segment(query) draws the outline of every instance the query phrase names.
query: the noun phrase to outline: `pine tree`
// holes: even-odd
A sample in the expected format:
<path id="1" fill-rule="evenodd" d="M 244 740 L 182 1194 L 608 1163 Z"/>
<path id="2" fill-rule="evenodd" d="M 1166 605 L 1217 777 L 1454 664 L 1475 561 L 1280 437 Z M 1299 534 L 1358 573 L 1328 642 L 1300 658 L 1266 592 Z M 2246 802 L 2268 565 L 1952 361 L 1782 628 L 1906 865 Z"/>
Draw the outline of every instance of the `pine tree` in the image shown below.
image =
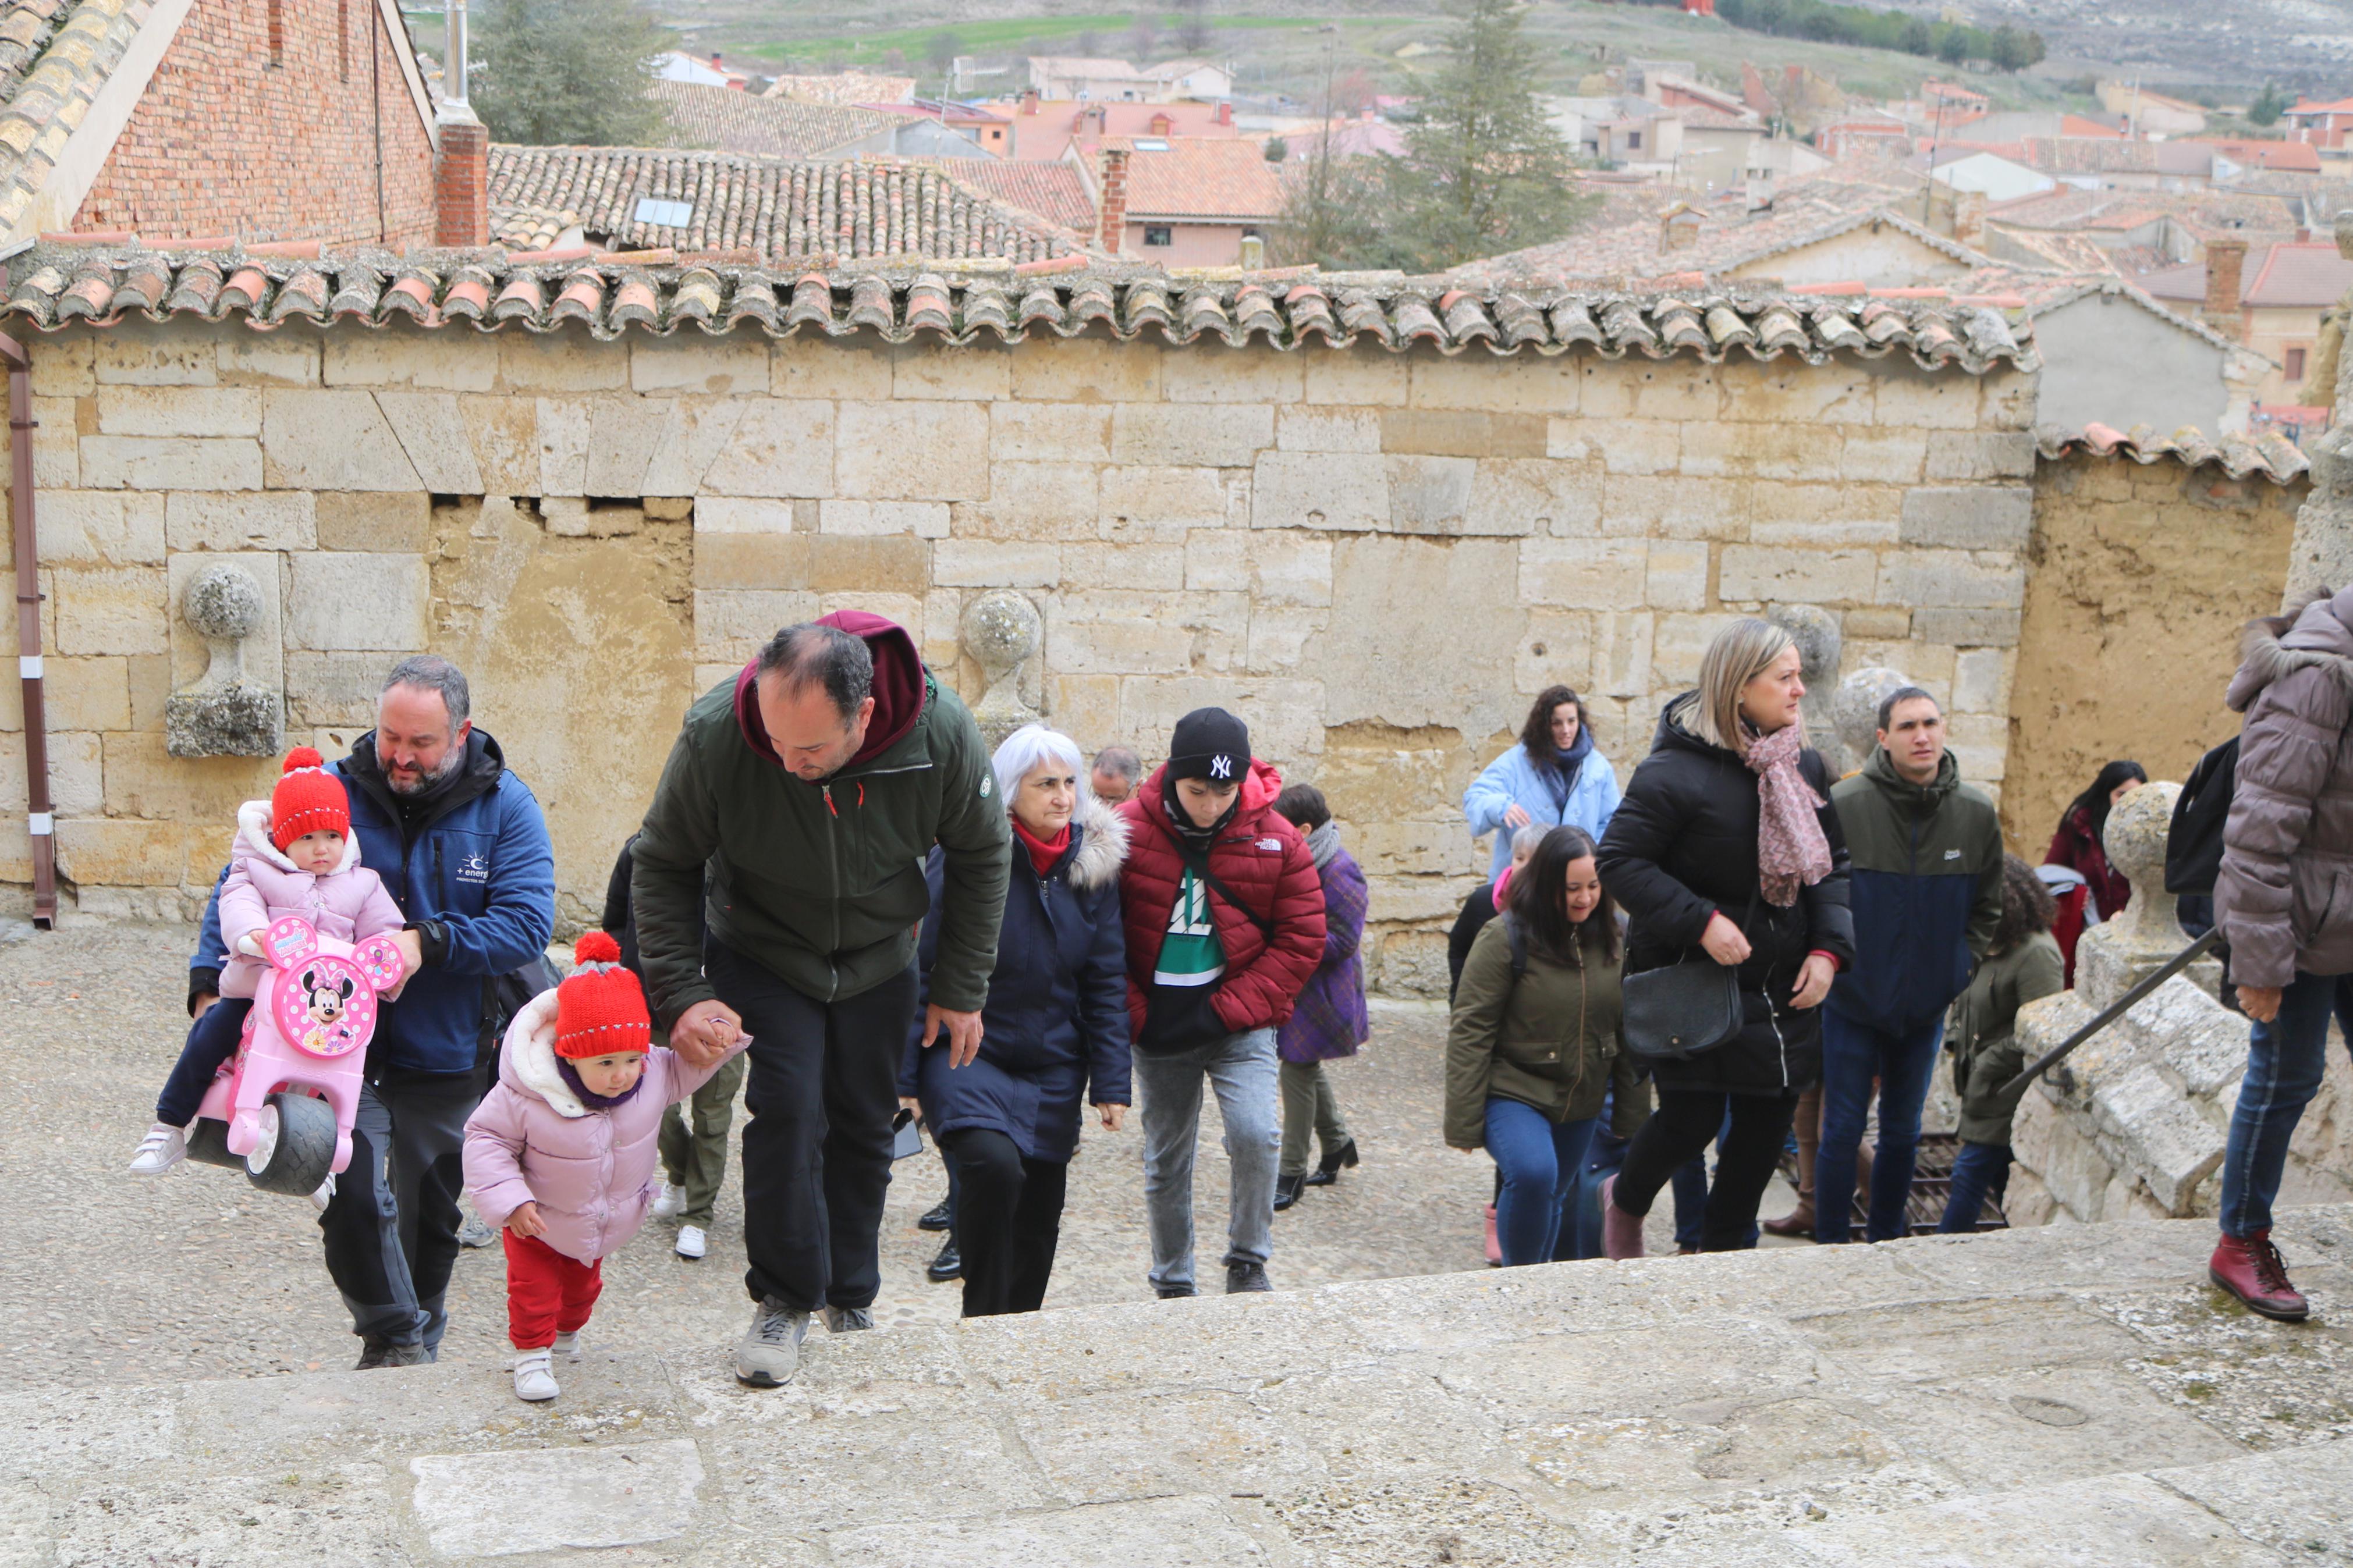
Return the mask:
<path id="1" fill-rule="evenodd" d="M 2288 105 L 2286 98 L 2274 83 L 2266 82 L 2248 110 L 2246 117 L 2251 123 L 2259 127 L 2268 127 L 2276 123 Z"/>
<path id="2" fill-rule="evenodd" d="M 1586 205 L 1572 184 L 1572 152 L 1537 102 L 1539 62 L 1536 48 L 1522 31 L 1523 8 L 1508 0 L 1452 0 L 1450 8 L 1461 20 L 1443 64 L 1420 99 L 1419 121 L 1407 132 L 1405 154 L 1386 166 L 1390 263 L 1419 270 L 1440 270 L 1466 261 L 1556 239 L 1572 228 Z"/>
<path id="3" fill-rule="evenodd" d="M 481 76 L 470 93 L 474 108 L 497 141 L 532 144 L 630 145 L 657 141 L 664 122 L 663 111 L 647 92 L 654 57 L 673 46 L 669 29 L 632 0 L 496 0 L 477 12 L 480 23 L 472 38 Z"/>

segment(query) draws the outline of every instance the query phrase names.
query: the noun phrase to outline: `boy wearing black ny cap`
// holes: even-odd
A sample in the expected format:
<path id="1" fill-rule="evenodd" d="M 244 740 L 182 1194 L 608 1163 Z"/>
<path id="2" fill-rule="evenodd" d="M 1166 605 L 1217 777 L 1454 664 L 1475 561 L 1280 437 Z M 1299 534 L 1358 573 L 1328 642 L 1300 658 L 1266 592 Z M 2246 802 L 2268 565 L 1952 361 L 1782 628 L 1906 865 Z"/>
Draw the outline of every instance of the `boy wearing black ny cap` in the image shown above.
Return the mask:
<path id="1" fill-rule="evenodd" d="M 1119 808 L 1129 827 L 1130 851 L 1120 876 L 1136 1079 L 1142 1092 L 1147 1202 L 1154 1252 L 1151 1283 L 1162 1298 L 1195 1295 L 1192 1177 L 1203 1079 L 1219 1098 L 1231 1171 L 1227 1291 L 1266 1290 L 1280 1138 L 1276 1033 L 1324 953 L 1325 928 L 1322 886 L 1303 838 L 1271 807 L 1283 784 L 1275 769 L 1250 757 L 1247 727 L 1231 712 L 1210 707 L 1187 713 L 1174 728 L 1170 758 Z"/>

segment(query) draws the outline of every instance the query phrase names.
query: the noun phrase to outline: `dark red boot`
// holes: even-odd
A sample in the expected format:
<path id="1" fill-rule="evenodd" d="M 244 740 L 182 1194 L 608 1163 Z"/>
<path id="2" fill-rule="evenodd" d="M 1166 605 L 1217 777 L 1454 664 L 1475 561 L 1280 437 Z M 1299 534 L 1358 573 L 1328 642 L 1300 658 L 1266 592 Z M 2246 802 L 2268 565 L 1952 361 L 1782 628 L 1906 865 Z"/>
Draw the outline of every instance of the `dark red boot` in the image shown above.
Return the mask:
<path id="1" fill-rule="evenodd" d="M 2242 1238 L 2222 1237 L 2210 1262 L 2210 1279 L 2254 1312 L 2281 1321 L 2304 1321 L 2309 1314 L 2308 1300 L 2291 1285 L 2281 1253 L 2270 1241 L 2268 1229 Z"/>

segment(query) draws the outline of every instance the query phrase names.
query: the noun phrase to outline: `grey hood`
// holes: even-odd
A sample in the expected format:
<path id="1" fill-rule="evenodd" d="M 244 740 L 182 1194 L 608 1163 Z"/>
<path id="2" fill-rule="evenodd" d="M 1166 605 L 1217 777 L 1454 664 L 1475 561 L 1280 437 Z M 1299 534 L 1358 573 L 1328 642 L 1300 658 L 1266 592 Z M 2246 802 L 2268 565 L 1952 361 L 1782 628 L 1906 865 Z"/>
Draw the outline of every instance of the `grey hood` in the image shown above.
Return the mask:
<path id="1" fill-rule="evenodd" d="M 2242 639 L 2242 663 L 2228 688 L 2225 703 L 2232 711 L 2246 712 L 2264 689 L 2284 676 L 2303 668 L 2325 668 L 2353 693 L 2353 587 L 2333 594 L 2325 588 L 2292 603 L 2280 616 L 2263 617 L 2250 623 Z"/>

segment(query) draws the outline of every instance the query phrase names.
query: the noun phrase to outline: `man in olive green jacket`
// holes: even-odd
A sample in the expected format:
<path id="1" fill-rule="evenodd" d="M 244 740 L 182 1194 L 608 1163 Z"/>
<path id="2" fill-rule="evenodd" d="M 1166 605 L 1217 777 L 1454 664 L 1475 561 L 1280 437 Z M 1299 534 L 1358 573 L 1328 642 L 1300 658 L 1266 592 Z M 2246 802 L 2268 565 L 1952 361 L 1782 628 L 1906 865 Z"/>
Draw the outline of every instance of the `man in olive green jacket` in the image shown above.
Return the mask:
<path id="1" fill-rule="evenodd" d="M 879 616 L 846 611 L 779 632 L 754 661 L 690 709 L 637 840 L 630 892 L 653 1018 L 688 1061 L 704 1063 L 744 1033 L 752 1037 L 744 1147 L 747 1290 L 760 1305 L 736 1354 L 739 1381 L 773 1387 L 792 1377 L 810 1312 L 822 1306 L 831 1330 L 868 1329 L 879 1281 L 878 1233 L 891 1168 L 898 1060 L 913 1022 L 915 935 L 931 907 L 923 861 L 935 842 L 944 851 L 945 891 L 923 1039 L 945 1034 L 954 1066 L 976 1055 L 1008 879 L 1010 833 L 982 739 L 969 711 L 926 670 L 909 634 Z"/>

